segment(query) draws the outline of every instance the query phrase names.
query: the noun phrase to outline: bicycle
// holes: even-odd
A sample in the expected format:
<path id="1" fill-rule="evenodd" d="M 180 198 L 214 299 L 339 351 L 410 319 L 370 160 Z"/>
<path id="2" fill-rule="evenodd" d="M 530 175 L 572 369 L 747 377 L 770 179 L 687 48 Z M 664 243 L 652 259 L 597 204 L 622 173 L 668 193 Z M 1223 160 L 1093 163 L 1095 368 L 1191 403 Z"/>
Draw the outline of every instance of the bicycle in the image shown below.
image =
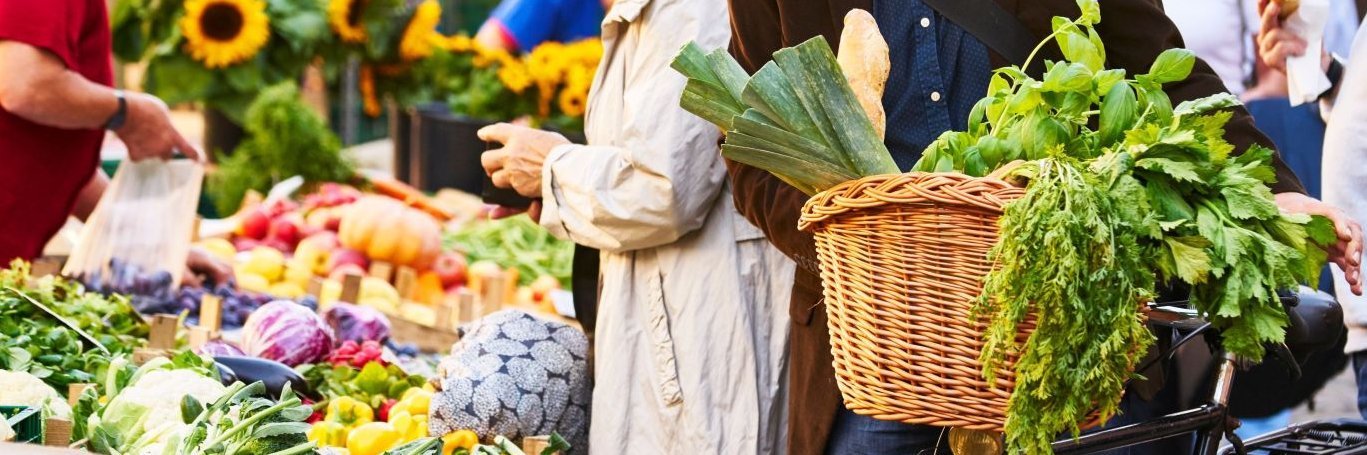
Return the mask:
<path id="1" fill-rule="evenodd" d="M 1172 413 L 1155 419 L 1084 434 L 1075 439 L 1069 438 L 1057 441 L 1051 446 L 1056 454 L 1080 454 L 1129 447 L 1161 440 L 1194 434 L 1198 437 L 1192 451 L 1193 455 L 1304 454 L 1367 454 L 1367 422 L 1344 419 L 1297 424 L 1244 442 L 1232 432 L 1239 424 L 1228 412 L 1230 390 L 1238 367 L 1238 358 L 1216 347 L 1215 357 L 1219 359 L 1218 370 L 1206 402 L 1196 407 Z M 1168 360 L 1183 344 L 1215 330 L 1193 310 L 1182 306 L 1185 302 L 1150 304 L 1150 323 L 1156 326 L 1172 328 L 1181 337 L 1152 361 Z M 1283 304 L 1289 311 L 1306 301 L 1321 305 L 1331 304 L 1335 311 L 1340 311 L 1327 294 L 1301 291 L 1282 295 Z M 1292 322 L 1287 332 L 1312 334 L 1319 330 L 1337 330 L 1338 327 L 1324 327 L 1334 321 L 1316 321 L 1319 325 L 1299 319 L 1293 313 Z M 1299 375 L 1299 366 L 1285 345 L 1271 347 L 1272 356 L 1288 363 L 1294 375 Z M 1227 439 L 1231 446 L 1221 449 L 1221 442 Z M 1341 311 L 1337 316 L 1337 324 L 1341 324 Z M 1146 365 L 1137 371 L 1145 371 Z"/>

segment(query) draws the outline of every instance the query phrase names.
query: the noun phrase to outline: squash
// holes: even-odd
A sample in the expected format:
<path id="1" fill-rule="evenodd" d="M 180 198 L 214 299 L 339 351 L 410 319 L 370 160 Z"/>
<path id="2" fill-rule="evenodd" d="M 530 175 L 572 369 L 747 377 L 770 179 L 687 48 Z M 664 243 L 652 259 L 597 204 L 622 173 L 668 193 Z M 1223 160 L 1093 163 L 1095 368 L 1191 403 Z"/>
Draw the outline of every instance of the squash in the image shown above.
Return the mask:
<path id="1" fill-rule="evenodd" d="M 396 200 L 381 196 L 365 196 L 345 209 L 339 229 L 339 240 L 344 247 L 360 251 L 372 260 L 388 262 L 397 266 L 408 266 L 418 270 L 426 270 L 440 253 L 441 227 L 435 218 L 421 210 L 411 208 Z"/>

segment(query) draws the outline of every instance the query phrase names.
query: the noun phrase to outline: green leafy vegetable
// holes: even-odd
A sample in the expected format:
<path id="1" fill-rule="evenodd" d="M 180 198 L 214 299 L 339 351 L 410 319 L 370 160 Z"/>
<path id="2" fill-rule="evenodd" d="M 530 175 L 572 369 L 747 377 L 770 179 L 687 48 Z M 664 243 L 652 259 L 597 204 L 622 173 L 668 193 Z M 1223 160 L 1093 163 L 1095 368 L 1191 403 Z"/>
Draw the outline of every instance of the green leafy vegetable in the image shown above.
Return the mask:
<path id="1" fill-rule="evenodd" d="M 1321 247 L 1333 241 L 1332 226 L 1323 218 L 1281 214 L 1267 185 L 1275 181 L 1270 150 L 1255 146 L 1236 157 L 1222 130 L 1231 113 L 1217 111 L 1239 104 L 1231 95 L 1221 94 L 1172 106 L 1161 85 L 1186 79 L 1195 62 L 1191 51 L 1173 48 L 1157 56 L 1148 73 L 1127 79 L 1123 70 L 1103 70 L 1104 50 L 1092 27 L 1100 19 L 1095 0 L 1079 0 L 1082 19 L 1054 18 L 1052 35 L 1067 61 L 1046 63 L 1043 80 L 1035 80 L 1016 67 L 997 69 L 985 98 L 974 109 L 968 131 L 944 133 L 913 168 L 920 171 L 957 171 L 982 177 L 1020 156 L 1033 161 L 1014 172 L 1030 179 L 1025 196 L 1009 205 L 1000 220 L 1000 240 L 991 254 L 999 267 L 987 276 L 975 312 L 989 324 L 982 355 L 984 375 L 991 379 L 1009 356 L 1020 355 L 1005 428 L 1010 452 L 1045 453 L 1058 432 L 1079 430 L 1077 425 L 1096 410 L 1104 420 L 1114 414 L 1125 383 L 1152 341 L 1139 316 L 1137 303 L 1154 295 L 1158 281 L 1191 284 L 1191 304 L 1221 331 L 1224 348 L 1252 361 L 1262 359 L 1265 343 L 1282 343 L 1287 318 L 1275 291 L 1315 281 L 1327 255 Z M 1037 328 L 1023 344 L 1017 339 L 1017 329 L 1032 318 Z"/>
<path id="2" fill-rule="evenodd" d="M 340 141 L 328 128 L 324 120 L 307 108 L 299 98 L 298 90 L 291 82 L 265 89 L 247 111 L 245 127 L 248 136 L 231 155 L 222 160 L 216 173 L 211 176 L 207 190 L 213 197 L 220 213 L 229 214 L 235 212 L 248 190 L 263 192 L 282 180 L 298 175 L 303 177 L 307 183 L 344 182 L 353 176 L 353 166 L 342 157 Z"/>
<path id="3" fill-rule="evenodd" d="M 726 158 L 766 170 L 809 195 L 863 176 L 899 172 L 898 168 L 856 98 L 824 38 L 816 37 L 793 47 L 776 52 L 773 60 L 747 79 L 739 65 L 722 48 L 707 54 L 694 43 L 687 44 L 673 62 L 672 67 L 689 78 L 681 99 L 681 107 L 727 131 L 727 138 L 721 152 Z"/>
<path id="4" fill-rule="evenodd" d="M 446 233 L 443 241 L 445 249 L 462 251 L 472 263 L 487 260 L 504 267 L 514 267 L 519 270 L 518 279 L 520 285 L 530 285 L 532 281 L 543 275 L 553 276 L 560 282 L 562 289 L 570 289 L 571 268 L 574 247 L 572 243 L 556 239 L 529 218 L 524 216 L 513 217 L 474 224 L 454 233 Z"/>

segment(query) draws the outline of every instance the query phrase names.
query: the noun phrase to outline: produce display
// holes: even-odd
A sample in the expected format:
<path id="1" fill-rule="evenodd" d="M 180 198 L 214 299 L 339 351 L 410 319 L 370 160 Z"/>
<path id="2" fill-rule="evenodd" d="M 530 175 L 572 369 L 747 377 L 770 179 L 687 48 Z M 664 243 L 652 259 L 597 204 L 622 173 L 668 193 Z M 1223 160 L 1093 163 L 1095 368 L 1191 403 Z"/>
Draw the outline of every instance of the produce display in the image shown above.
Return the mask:
<path id="1" fill-rule="evenodd" d="M 365 253 L 368 258 L 421 269 L 428 268 L 440 252 L 441 228 L 435 219 L 422 211 L 406 206 L 401 202 L 384 196 L 367 196 L 348 207 L 343 215 L 338 233 L 341 246 Z"/>
<path id="2" fill-rule="evenodd" d="M 335 338 L 331 327 L 313 310 L 288 301 L 276 301 L 267 304 L 251 314 L 243 327 L 242 350 L 250 355 L 281 362 L 292 367 L 321 359 L 332 350 Z"/>
<path id="3" fill-rule="evenodd" d="M 104 296 L 86 291 L 77 282 L 57 277 L 45 277 L 28 282 L 30 264 L 16 260 L 6 269 L 0 270 L 0 366 L 5 370 L 26 372 L 58 390 L 66 390 L 67 384 L 92 381 L 106 369 L 111 355 L 128 354 L 135 348 L 145 344 L 148 328 L 124 296 Z M 89 335 L 102 346 L 94 346 L 78 334 L 76 328 Z M 33 303 L 38 303 L 55 313 L 49 313 Z M 59 321 L 58 317 L 72 324 L 74 328 Z M 102 353 L 101 347 L 110 353 Z"/>
<path id="4" fill-rule="evenodd" d="M 332 328 L 337 339 L 343 342 L 341 349 L 346 347 L 348 341 L 352 344 L 369 340 L 388 340 L 390 331 L 390 323 L 384 314 L 373 308 L 341 302 L 330 304 L 324 315 L 327 324 Z"/>
<path id="5" fill-rule="evenodd" d="M 551 277 L 558 283 L 557 288 L 570 289 L 573 251 L 573 244 L 557 239 L 527 217 L 518 216 L 476 224 L 465 229 L 447 234 L 445 241 L 448 248 L 463 253 L 469 264 L 469 274 L 487 273 L 489 268 L 511 267 L 517 270 L 518 284 L 528 286 L 544 275 Z M 465 262 L 455 265 L 450 269 L 461 270 Z"/>
<path id="6" fill-rule="evenodd" d="M 321 417 L 313 419 L 308 438 L 322 446 L 346 447 L 352 455 L 377 455 L 396 446 L 429 436 L 427 414 L 432 393 L 422 376 L 407 374 L 400 368 L 383 360 L 380 345 L 372 340 L 359 344 L 347 341 L 323 363 L 302 366 L 298 370 L 325 399 L 315 405 L 315 410 L 325 410 Z"/>
<path id="7" fill-rule="evenodd" d="M 1066 60 L 1046 63 L 1043 77 L 1035 80 L 1017 66 L 995 70 L 987 96 L 974 106 L 966 131 L 945 133 L 927 149 L 913 170 L 985 176 L 1019 159 L 1025 163 L 1006 171 L 1006 179 L 1025 185 L 1025 196 L 1009 204 L 1000 220 L 1000 239 L 990 257 L 998 267 L 988 275 L 974 313 L 986 323 L 983 375 L 991 381 L 1008 357 L 1019 354 L 1005 428 L 1008 452 L 1045 453 L 1059 432 L 1073 432 L 1096 410 L 1104 421 L 1116 412 L 1124 385 L 1153 340 L 1140 313 L 1141 303 L 1153 298 L 1160 281 L 1191 285 L 1191 305 L 1221 330 L 1223 347 L 1245 359 L 1261 360 L 1265 343 L 1283 342 L 1287 317 L 1275 291 L 1317 281 L 1326 254 L 1321 247 L 1335 240 L 1333 226 L 1323 218 L 1280 213 L 1268 185 L 1275 181 L 1271 151 L 1256 145 L 1238 156 L 1222 134 L 1237 99 L 1225 93 L 1172 106 L 1161 85 L 1185 80 L 1196 61 L 1190 50 L 1170 49 L 1158 56 L 1147 73 L 1127 78 L 1125 70 L 1104 68 L 1105 50 L 1093 27 L 1101 20 L 1096 0 L 1079 0 L 1081 18 L 1054 18 L 1052 34 L 1034 50 L 1055 41 Z M 854 89 L 881 91 L 881 66 L 842 67 L 822 37 L 776 52 L 773 60 L 749 79 L 722 49 L 709 54 L 690 44 L 673 66 L 690 79 L 680 105 L 728 131 L 722 155 L 768 171 L 810 195 L 858 177 L 898 172 Z M 846 42 L 861 56 L 879 54 L 881 38 Z M 1017 330 L 1030 317 L 1038 328 L 1024 341 Z"/>

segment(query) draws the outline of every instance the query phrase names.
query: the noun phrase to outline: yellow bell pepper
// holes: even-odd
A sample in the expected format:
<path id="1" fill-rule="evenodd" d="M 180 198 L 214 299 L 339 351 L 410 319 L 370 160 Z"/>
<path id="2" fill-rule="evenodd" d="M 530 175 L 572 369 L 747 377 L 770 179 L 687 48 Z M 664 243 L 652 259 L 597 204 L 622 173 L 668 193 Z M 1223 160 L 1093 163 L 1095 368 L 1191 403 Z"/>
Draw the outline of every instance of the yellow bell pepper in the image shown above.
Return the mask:
<path id="1" fill-rule="evenodd" d="M 405 443 L 428 436 L 428 418 L 425 414 L 413 415 L 406 411 L 401 410 L 391 412 L 389 422 L 400 435 L 400 441 Z"/>
<path id="2" fill-rule="evenodd" d="M 406 411 L 413 415 L 425 415 L 429 413 L 430 402 L 433 393 L 419 388 L 410 388 L 402 395 L 400 399 L 390 411 L 399 410 Z"/>
<path id="3" fill-rule="evenodd" d="M 366 403 L 344 396 L 333 399 L 328 405 L 324 420 L 336 422 L 340 423 L 347 427 L 354 427 L 374 421 L 373 410 Z"/>
<path id="4" fill-rule="evenodd" d="M 347 436 L 347 449 L 351 455 L 378 455 L 400 444 L 400 434 L 389 422 L 368 422 L 352 429 Z"/>
<path id="5" fill-rule="evenodd" d="M 464 429 L 448 434 L 442 437 L 443 443 L 442 455 L 451 455 L 457 448 L 462 449 L 471 450 L 480 442 L 478 437 L 472 430 Z"/>
<path id="6" fill-rule="evenodd" d="M 309 441 L 314 442 L 321 446 L 342 447 L 346 445 L 349 428 L 341 423 L 333 421 L 325 421 L 317 421 L 312 425 L 308 434 Z"/>

